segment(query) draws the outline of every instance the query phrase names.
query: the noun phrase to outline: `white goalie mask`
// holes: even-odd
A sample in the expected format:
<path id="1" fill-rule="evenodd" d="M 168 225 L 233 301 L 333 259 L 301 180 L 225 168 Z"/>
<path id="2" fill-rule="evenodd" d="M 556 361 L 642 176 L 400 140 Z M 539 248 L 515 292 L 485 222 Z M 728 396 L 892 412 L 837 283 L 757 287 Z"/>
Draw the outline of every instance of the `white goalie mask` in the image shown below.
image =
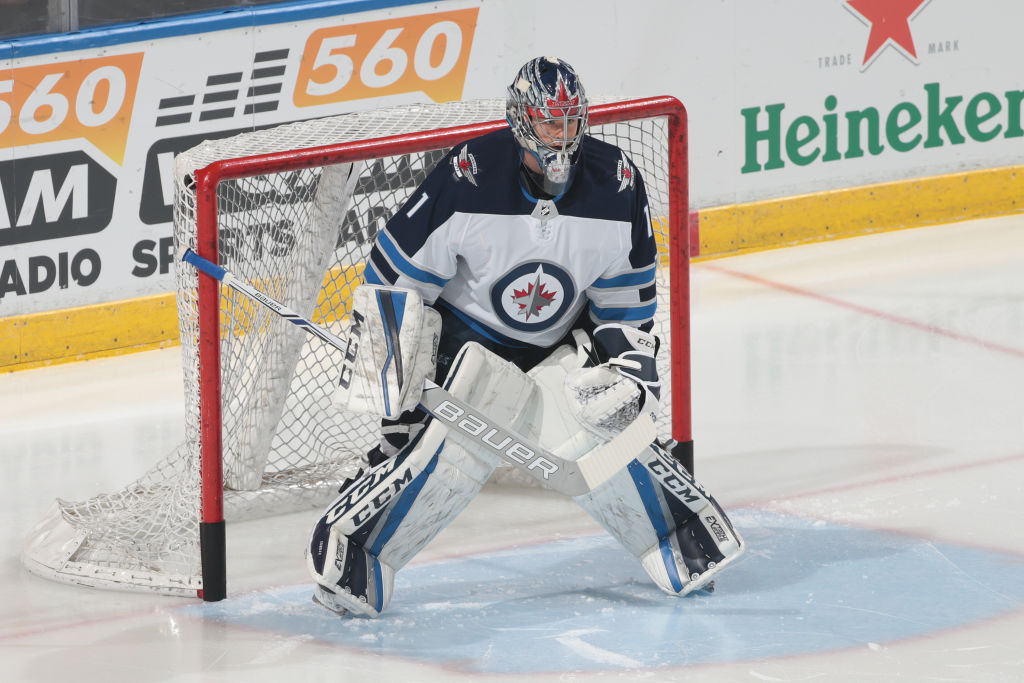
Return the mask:
<path id="1" fill-rule="evenodd" d="M 583 86 L 575 71 L 569 64 L 552 57 L 538 57 L 525 64 L 507 89 L 507 118 L 515 138 L 526 154 L 533 154 L 542 170 L 541 189 L 553 196 L 558 196 L 568 188 L 579 153 L 580 144 L 587 128 L 588 102 Z"/>

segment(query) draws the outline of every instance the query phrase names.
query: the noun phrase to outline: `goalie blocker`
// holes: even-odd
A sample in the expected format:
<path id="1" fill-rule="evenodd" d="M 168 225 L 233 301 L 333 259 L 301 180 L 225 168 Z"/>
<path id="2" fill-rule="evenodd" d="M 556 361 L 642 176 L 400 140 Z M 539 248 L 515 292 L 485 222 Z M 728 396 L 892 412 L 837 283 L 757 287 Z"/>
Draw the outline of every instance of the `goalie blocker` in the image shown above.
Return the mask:
<path id="1" fill-rule="evenodd" d="M 466 435 L 433 418 L 395 457 L 378 464 L 346 487 L 313 528 L 306 563 L 316 583 L 314 600 L 338 614 L 378 615 L 390 601 L 394 575 L 467 506 L 499 463 L 499 458 Z M 657 342 L 623 329 L 578 342 L 578 350 L 563 345 L 527 374 L 474 343 L 465 344 L 453 363 L 445 388 L 455 397 L 477 407 L 509 429 L 520 432 L 566 460 L 576 461 L 608 443 L 616 406 L 634 417 L 657 400 L 657 378 L 649 375 Z M 669 594 L 685 595 L 704 586 L 743 552 L 743 543 L 724 511 L 678 462 L 656 444 L 638 447 L 626 466 L 575 500 L 637 558 L 657 586 Z M 356 291 L 365 329 L 389 330 L 372 338 L 401 340 L 404 368 L 416 368 L 404 376 L 394 376 L 392 388 L 371 387 L 375 378 L 388 376 L 387 368 L 374 368 L 368 355 L 345 361 L 363 369 L 359 398 L 353 403 L 351 390 L 340 389 L 335 402 L 350 409 L 359 402 L 371 413 L 387 403 L 375 397 L 401 389 L 400 406 L 411 406 L 426 364 L 414 361 L 430 349 L 428 324 L 414 327 L 430 317 L 401 314 L 390 319 L 413 324 L 405 329 L 389 326 L 387 309 L 379 304 L 387 298 L 388 288 L 363 287 Z M 376 359 L 398 357 L 374 345 Z M 404 306 L 419 305 L 415 296 L 404 299 Z M 624 377 L 636 383 L 631 389 L 620 382 Z M 580 373 L 584 367 L 606 371 Z M 600 337 L 615 341 L 601 345 Z"/>
<path id="2" fill-rule="evenodd" d="M 375 415 L 385 418 L 396 418 L 402 413 L 416 408 L 422 393 L 424 380 L 433 379 L 441 324 L 439 312 L 424 305 L 419 294 L 415 291 L 362 285 L 353 294 L 351 327 L 334 404 L 339 409 Z"/>

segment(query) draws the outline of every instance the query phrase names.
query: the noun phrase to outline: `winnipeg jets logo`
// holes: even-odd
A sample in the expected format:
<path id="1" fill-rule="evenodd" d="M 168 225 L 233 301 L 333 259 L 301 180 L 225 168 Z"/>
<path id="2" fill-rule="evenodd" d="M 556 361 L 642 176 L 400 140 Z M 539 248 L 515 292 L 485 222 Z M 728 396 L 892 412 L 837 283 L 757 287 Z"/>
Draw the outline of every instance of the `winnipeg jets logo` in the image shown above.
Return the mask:
<path id="1" fill-rule="evenodd" d="M 535 281 L 529 284 L 525 290 L 513 289 L 512 299 L 519 307 L 518 315 L 524 317 L 524 321 L 530 321 L 531 315 L 539 316 L 545 307 L 551 306 L 557 295 L 556 291 L 546 291 L 545 283 L 542 282 L 543 270 L 539 265 Z"/>
<path id="2" fill-rule="evenodd" d="M 559 266 L 549 262 L 531 261 L 517 266 L 497 280 L 491 291 L 491 300 L 496 316 L 509 327 L 521 331 L 540 331 L 553 325 L 564 316 L 575 299 L 577 290 L 570 275 Z"/>
<path id="3" fill-rule="evenodd" d="M 478 171 L 477 163 L 474 155 L 468 152 L 467 147 L 463 146 L 459 154 L 452 158 L 453 171 L 456 181 L 464 177 L 474 186 L 479 186 L 475 177 Z"/>
<path id="4" fill-rule="evenodd" d="M 616 177 L 620 184 L 618 190 L 620 193 L 628 187 L 631 188 L 635 185 L 635 170 L 630 163 L 624 152 L 617 164 Z"/>

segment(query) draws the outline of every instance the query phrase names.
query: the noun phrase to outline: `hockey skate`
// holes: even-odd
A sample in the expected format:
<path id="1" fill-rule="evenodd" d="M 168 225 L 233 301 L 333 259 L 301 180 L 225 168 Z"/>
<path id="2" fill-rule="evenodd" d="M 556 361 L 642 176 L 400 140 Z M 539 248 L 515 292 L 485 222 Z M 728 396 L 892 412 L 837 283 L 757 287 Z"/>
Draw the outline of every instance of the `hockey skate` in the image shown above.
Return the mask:
<path id="1" fill-rule="evenodd" d="M 346 616 L 350 614 L 372 617 L 378 616 L 379 613 L 368 605 L 365 598 L 355 596 L 347 590 L 343 589 L 332 590 L 317 583 L 314 588 L 312 602 L 339 616 Z"/>

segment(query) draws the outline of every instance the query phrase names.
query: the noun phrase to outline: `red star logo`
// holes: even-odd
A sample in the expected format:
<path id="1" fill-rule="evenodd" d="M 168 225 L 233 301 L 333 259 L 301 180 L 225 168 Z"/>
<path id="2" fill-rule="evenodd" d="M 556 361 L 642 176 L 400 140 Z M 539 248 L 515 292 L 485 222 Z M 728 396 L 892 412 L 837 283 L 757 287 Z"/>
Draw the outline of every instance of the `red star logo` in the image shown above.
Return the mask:
<path id="1" fill-rule="evenodd" d="M 859 17 L 869 24 L 871 28 L 862 66 L 867 66 L 890 43 L 900 49 L 916 64 L 917 54 L 908 21 L 930 0 L 847 0 L 847 7 Z"/>

